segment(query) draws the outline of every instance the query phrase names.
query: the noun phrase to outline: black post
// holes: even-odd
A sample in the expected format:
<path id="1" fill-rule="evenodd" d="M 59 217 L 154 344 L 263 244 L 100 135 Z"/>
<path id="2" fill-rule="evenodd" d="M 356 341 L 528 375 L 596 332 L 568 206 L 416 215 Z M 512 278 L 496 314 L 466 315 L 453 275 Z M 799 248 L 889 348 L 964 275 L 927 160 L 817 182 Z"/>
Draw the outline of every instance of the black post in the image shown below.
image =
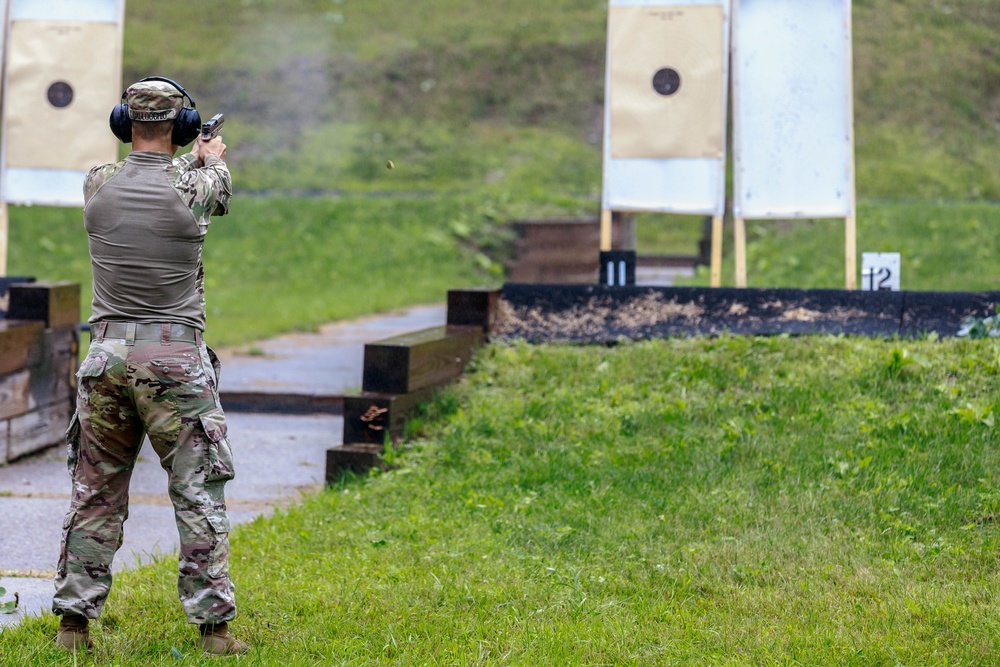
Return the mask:
<path id="1" fill-rule="evenodd" d="M 636 273 L 636 250 L 618 250 L 614 251 L 600 251 L 600 285 L 611 287 L 621 287 L 634 285 Z"/>

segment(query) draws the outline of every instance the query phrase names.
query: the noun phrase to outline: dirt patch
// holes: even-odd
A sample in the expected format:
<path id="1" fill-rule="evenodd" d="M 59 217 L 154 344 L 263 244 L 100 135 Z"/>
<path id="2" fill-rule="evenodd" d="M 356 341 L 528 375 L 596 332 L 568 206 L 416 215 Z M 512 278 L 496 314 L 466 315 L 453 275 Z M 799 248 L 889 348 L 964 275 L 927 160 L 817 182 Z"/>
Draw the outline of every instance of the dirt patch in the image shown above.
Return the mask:
<path id="1" fill-rule="evenodd" d="M 623 335 L 668 323 L 691 322 L 700 319 L 704 313 L 704 308 L 693 302 L 683 303 L 675 299 L 667 300 L 661 293 L 643 294 L 625 302 L 609 302 L 596 296 L 581 304 L 567 309 L 552 311 L 540 306 L 515 306 L 504 300 L 500 301 L 495 325 L 491 332 L 491 337 L 502 338 L 529 337 L 554 341 L 598 338 L 610 332 L 619 332 Z"/>
<path id="2" fill-rule="evenodd" d="M 503 289 L 494 326 L 489 337 L 500 340 L 521 339 L 533 342 L 572 342 L 613 344 L 620 341 L 696 335 L 801 335 L 820 334 L 882 336 L 923 335 L 933 332 L 943 335 L 955 335 L 959 314 L 978 312 L 994 301 L 992 294 L 920 294 L 834 290 L 698 288 L 681 287 L 633 286 L 612 289 L 591 285 L 507 284 Z"/>

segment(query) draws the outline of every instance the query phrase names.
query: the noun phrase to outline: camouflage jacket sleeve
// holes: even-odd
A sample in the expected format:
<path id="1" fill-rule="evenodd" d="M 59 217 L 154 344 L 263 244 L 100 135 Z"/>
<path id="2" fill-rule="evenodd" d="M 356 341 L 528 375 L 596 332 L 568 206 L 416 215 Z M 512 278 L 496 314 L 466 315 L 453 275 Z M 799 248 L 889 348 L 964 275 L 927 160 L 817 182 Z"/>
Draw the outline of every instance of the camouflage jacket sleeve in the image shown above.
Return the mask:
<path id="1" fill-rule="evenodd" d="M 209 155 L 204 166 L 199 167 L 197 158 L 189 152 L 174 160 L 173 184 L 184 201 L 192 211 L 196 220 L 203 230 L 207 229 L 211 216 L 225 215 L 228 211 L 232 195 L 232 185 L 230 173 L 224 161 L 213 155 Z"/>
<path id="2" fill-rule="evenodd" d="M 93 197 L 103 184 L 109 180 L 125 166 L 125 160 L 119 162 L 106 164 L 97 166 L 90 170 L 85 180 L 84 187 L 84 201 L 85 205 Z"/>

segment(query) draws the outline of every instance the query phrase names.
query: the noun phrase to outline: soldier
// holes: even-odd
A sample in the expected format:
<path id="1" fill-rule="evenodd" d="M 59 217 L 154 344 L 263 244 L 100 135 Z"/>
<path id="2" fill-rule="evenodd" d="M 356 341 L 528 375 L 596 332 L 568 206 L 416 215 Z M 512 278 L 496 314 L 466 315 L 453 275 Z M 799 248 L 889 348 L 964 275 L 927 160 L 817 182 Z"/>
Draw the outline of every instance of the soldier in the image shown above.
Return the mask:
<path id="1" fill-rule="evenodd" d="M 88 236 L 93 275 L 92 342 L 78 373 L 77 408 L 67 433 L 68 463 L 73 485 L 70 509 L 65 517 L 52 611 L 61 617 L 56 643 L 68 649 L 92 649 L 87 622 L 99 616 L 112 584 L 111 561 L 122 542 L 124 521 L 128 515 L 128 483 L 145 435 L 166 471 L 180 539 L 178 591 L 188 622 L 200 626 L 199 643 L 207 654 L 222 655 L 246 652 L 247 645 L 230 635 L 227 623 L 236 616 L 234 589 L 228 570 L 230 520 L 225 507 L 224 484 L 234 476 L 231 450 L 217 389 L 218 359 L 202 340 L 206 323 L 202 246 L 213 216 L 228 213 L 232 189 L 221 136 L 206 141 L 200 136 L 201 122 L 189 93 L 172 80 L 150 76 L 127 88 L 111 117 L 112 131 L 124 142 L 134 144 L 126 160 L 93 168 L 85 180 L 84 222 Z M 178 148 L 194 140 L 192 151 L 174 160 Z"/>

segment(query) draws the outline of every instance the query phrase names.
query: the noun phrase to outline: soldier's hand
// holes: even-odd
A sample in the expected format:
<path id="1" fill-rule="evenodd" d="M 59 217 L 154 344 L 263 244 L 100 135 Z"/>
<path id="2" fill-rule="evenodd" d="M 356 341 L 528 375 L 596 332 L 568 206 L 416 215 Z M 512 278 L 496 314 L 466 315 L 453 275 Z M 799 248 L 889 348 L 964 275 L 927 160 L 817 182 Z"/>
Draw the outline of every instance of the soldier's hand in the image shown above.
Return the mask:
<path id="1" fill-rule="evenodd" d="M 206 158 L 210 154 L 215 155 L 224 161 L 226 156 L 226 146 L 223 142 L 220 134 L 206 142 L 200 135 L 196 140 L 192 151 L 200 160 L 203 165 Z"/>

